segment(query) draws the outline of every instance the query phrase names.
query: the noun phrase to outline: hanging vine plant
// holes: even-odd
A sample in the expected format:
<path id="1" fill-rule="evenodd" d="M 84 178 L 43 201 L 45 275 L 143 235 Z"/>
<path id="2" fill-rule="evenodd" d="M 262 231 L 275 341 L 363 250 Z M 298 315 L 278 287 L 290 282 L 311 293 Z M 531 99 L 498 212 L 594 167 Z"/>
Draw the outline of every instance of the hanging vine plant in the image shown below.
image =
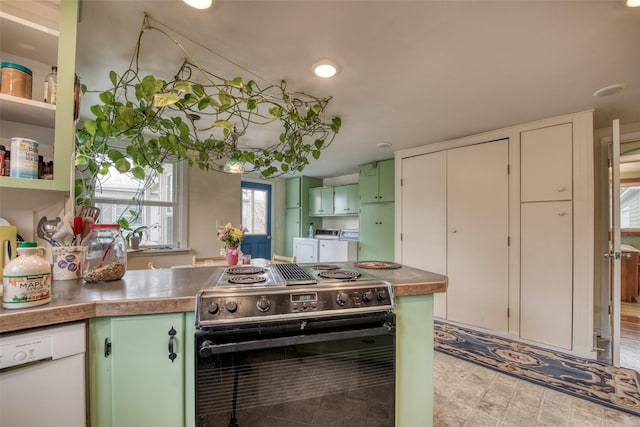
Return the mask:
<path id="1" fill-rule="evenodd" d="M 78 174 L 76 193 L 80 200 L 93 192 L 101 176 L 109 175 L 110 167 L 144 181 L 150 171 L 161 171 L 163 162 L 172 159 L 188 161 L 189 166 L 197 165 L 200 169 L 222 171 L 226 162 L 231 161 L 241 164 L 244 172 L 255 171 L 265 178 L 302 171 L 311 158 L 318 159 L 322 150 L 330 145 L 341 126 L 340 117 L 325 119 L 325 111 L 331 98 L 321 98 L 288 89 L 286 83 L 260 85 L 254 80 L 246 80 L 241 77 L 224 79 L 204 69 L 172 34 L 156 25 L 152 25 L 150 16 L 146 13 L 129 68 L 121 73 L 110 71 L 109 78 L 112 87 L 99 94 L 100 103 L 91 106 L 91 111 L 95 118 L 85 120 L 82 128 L 76 132 L 76 167 Z M 170 80 L 164 80 L 151 75 L 141 76 L 139 62 L 143 36 L 150 31 L 159 31 L 184 53 L 185 59 Z M 277 126 L 281 127 L 273 141 L 263 141 L 257 146 L 248 145 L 246 135 L 250 129 Z M 125 141 L 124 153 L 116 141 Z"/>

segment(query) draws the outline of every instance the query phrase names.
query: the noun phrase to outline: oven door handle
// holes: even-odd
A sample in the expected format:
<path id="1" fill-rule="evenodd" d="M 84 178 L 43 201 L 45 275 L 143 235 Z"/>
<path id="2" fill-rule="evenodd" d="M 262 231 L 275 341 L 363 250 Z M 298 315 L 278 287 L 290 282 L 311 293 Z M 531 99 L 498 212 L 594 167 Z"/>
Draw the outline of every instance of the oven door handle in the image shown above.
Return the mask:
<path id="1" fill-rule="evenodd" d="M 199 349 L 200 356 L 205 357 L 216 354 L 221 354 L 240 351 L 246 351 L 288 346 L 293 345 L 342 340 L 356 338 L 365 338 L 388 335 L 393 335 L 395 331 L 395 326 L 387 322 L 382 326 L 373 328 L 305 335 L 300 335 L 275 338 L 216 344 L 210 340 L 204 340 Z"/>

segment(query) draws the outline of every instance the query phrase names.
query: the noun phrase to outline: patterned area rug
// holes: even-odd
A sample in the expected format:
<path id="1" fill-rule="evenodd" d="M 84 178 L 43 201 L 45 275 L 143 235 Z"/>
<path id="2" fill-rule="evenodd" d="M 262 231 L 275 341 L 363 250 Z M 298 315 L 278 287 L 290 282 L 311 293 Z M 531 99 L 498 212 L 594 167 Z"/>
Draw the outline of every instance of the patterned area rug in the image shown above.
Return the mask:
<path id="1" fill-rule="evenodd" d="M 597 361 L 578 358 L 554 351 L 483 333 L 442 322 L 436 320 L 434 330 L 434 342 L 436 350 L 547 387 L 636 415 L 640 416 L 640 389 L 639 374 L 634 370 L 614 367 Z"/>

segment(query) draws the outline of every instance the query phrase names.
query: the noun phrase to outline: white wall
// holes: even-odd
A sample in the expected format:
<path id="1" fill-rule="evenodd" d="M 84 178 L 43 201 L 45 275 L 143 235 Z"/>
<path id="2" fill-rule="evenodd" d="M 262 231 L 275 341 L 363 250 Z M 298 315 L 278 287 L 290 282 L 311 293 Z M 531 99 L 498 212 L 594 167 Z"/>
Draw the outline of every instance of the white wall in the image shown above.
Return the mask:
<path id="1" fill-rule="evenodd" d="M 189 253 L 184 253 L 172 255 L 163 255 L 145 256 L 144 252 L 139 255 L 129 256 L 128 263 L 128 269 L 146 269 L 151 260 L 156 267 L 162 268 L 174 265 L 190 264 L 193 256 L 214 256 L 219 255 L 221 244 L 217 237 L 217 225 L 229 222 L 235 225 L 240 224 L 241 212 L 241 175 L 209 171 L 202 171 L 195 166 L 188 170 L 186 203 L 188 211 L 187 229 Z"/>

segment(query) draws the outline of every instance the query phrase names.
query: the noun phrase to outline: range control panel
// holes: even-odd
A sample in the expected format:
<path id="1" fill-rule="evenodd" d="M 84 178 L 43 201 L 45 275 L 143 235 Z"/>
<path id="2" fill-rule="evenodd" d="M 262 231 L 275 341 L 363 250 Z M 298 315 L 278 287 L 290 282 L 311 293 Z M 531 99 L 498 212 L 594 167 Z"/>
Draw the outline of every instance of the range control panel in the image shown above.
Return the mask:
<path id="1" fill-rule="evenodd" d="M 293 317 L 332 315 L 341 310 L 351 313 L 361 311 L 388 311 L 394 308 L 392 288 L 387 282 L 376 281 L 374 282 L 340 283 L 321 285 L 288 287 L 284 289 L 246 289 L 239 292 L 225 292 L 219 289 L 202 291 L 197 297 L 196 308 L 197 325 L 201 327 L 221 323 L 274 320 Z"/>

